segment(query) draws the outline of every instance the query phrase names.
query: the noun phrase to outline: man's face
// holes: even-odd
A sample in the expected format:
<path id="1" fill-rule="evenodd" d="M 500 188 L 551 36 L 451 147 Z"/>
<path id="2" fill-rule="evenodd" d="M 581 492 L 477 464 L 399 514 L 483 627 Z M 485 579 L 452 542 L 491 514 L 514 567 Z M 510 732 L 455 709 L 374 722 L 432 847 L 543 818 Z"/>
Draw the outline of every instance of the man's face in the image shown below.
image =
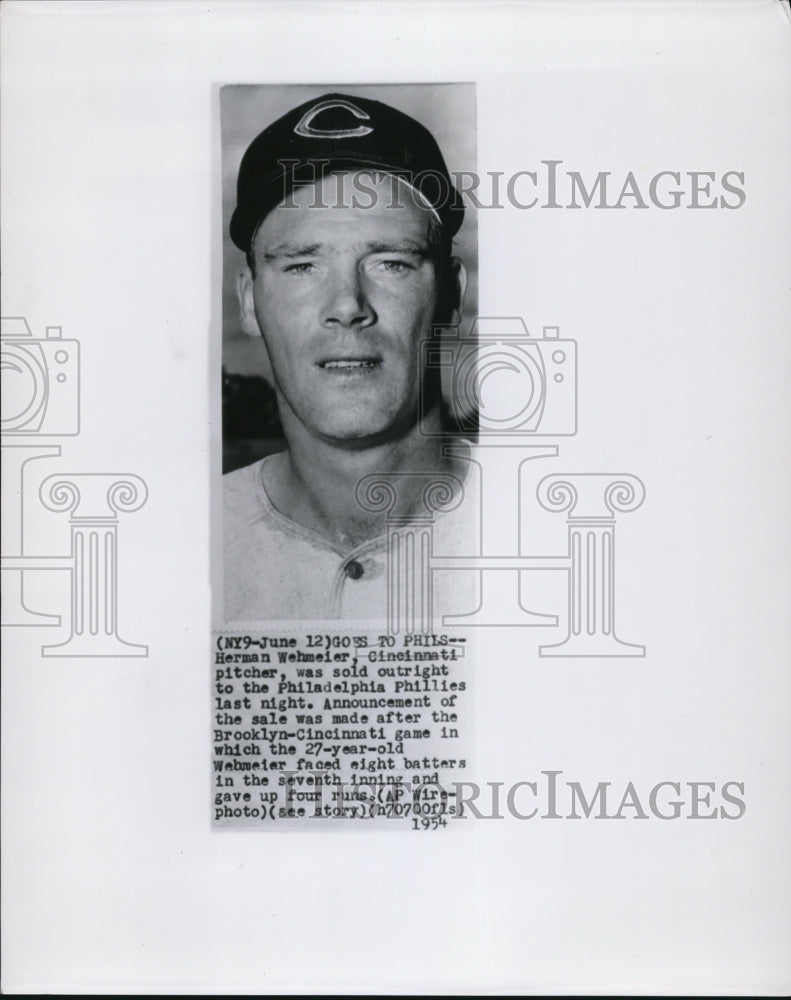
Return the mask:
<path id="1" fill-rule="evenodd" d="M 429 336 L 438 296 L 438 276 L 428 239 L 430 214 L 403 191 L 396 191 L 397 181 L 390 176 L 332 174 L 316 185 L 295 190 L 289 204 L 272 209 L 257 230 L 252 249 L 256 266 L 254 275 L 248 270 L 240 277 L 239 292 L 245 332 L 262 334 L 267 349 L 286 430 L 295 418 L 314 438 L 359 445 L 402 432 L 415 420 L 420 389 L 417 362 L 420 341 Z M 355 178 L 363 178 L 367 194 L 354 189 Z"/>

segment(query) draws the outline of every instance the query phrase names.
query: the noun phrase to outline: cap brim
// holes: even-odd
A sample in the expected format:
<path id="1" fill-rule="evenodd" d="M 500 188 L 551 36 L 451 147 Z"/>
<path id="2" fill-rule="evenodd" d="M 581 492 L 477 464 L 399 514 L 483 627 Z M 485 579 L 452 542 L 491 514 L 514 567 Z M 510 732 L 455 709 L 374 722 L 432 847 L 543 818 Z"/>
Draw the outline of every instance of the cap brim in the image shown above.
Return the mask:
<path id="1" fill-rule="evenodd" d="M 463 221 L 464 209 L 460 194 L 451 183 L 447 198 L 440 207 L 433 205 L 404 175 L 409 173 L 404 168 L 370 158 L 345 155 L 342 159 L 310 161 L 311 176 L 279 170 L 264 181 L 258 190 L 242 204 L 238 204 L 231 218 L 229 230 L 233 243 L 245 253 L 249 252 L 255 232 L 266 215 L 284 200 L 296 188 L 312 184 L 331 173 L 346 170 L 366 169 L 393 175 L 406 183 L 419 196 L 425 207 L 433 212 L 451 237 L 456 234 Z"/>

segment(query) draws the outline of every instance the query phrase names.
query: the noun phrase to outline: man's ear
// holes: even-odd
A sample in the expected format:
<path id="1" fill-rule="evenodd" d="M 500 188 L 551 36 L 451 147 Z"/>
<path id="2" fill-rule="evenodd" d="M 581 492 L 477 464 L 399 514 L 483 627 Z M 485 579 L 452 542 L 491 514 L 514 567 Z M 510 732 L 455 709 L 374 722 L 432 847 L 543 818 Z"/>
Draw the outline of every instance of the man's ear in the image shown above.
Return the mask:
<path id="1" fill-rule="evenodd" d="M 253 352 L 260 364 L 260 374 L 274 387 L 274 379 L 272 367 L 267 347 L 255 314 L 254 291 L 254 280 L 251 268 L 247 264 L 237 277 L 237 294 L 239 303 L 241 327 L 246 334 L 257 341 L 257 346 L 253 346 Z"/>
<path id="2" fill-rule="evenodd" d="M 449 272 L 450 272 L 448 296 L 448 304 L 450 311 L 450 324 L 455 325 L 461 322 L 462 311 L 467 285 L 467 271 L 462 259 L 453 256 L 450 261 Z"/>
<path id="3" fill-rule="evenodd" d="M 262 334 L 255 315 L 254 294 L 254 280 L 249 265 L 245 265 L 244 269 L 239 274 L 237 280 L 237 293 L 239 304 L 241 325 L 244 332 L 251 337 L 260 338 Z"/>

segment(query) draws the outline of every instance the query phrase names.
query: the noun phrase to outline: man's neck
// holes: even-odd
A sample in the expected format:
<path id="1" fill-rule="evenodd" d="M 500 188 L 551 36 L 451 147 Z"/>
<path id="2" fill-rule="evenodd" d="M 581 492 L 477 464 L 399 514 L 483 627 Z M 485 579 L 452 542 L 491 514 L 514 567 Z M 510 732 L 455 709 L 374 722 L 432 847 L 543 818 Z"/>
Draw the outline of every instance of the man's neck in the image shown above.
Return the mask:
<path id="1" fill-rule="evenodd" d="M 357 449 L 350 449 L 300 434 L 289 436 L 289 450 L 272 458 L 265 468 L 265 488 L 275 508 L 286 517 L 321 534 L 336 546 L 349 550 L 385 532 L 385 513 L 365 511 L 358 500 L 357 485 L 365 475 L 380 475 L 384 479 L 395 473 L 415 472 L 464 474 L 457 460 L 444 456 L 438 418 L 429 425 L 435 433 L 429 434 L 415 426 L 400 439 Z M 419 478 L 399 477 L 397 507 L 387 512 L 406 519 L 423 508 L 421 498 L 426 482 Z"/>

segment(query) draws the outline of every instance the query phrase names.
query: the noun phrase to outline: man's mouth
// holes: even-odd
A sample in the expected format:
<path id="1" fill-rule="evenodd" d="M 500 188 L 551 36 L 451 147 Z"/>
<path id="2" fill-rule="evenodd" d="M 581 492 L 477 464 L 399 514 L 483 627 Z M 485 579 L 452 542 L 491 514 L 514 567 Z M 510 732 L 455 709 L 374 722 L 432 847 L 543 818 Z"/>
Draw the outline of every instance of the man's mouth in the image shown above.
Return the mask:
<path id="1" fill-rule="evenodd" d="M 376 368 L 381 364 L 381 359 L 374 357 L 367 357 L 363 358 L 337 358 L 324 360 L 319 362 L 318 366 L 325 371 L 342 372 L 350 372 Z"/>

